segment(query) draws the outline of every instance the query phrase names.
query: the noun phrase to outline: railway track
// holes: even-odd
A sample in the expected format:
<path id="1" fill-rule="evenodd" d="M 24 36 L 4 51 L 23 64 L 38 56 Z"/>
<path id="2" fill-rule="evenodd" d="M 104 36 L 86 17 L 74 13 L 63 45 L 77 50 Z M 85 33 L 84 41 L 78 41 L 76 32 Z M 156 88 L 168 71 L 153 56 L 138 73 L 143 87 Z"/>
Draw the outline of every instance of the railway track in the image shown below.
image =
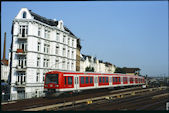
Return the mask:
<path id="1" fill-rule="evenodd" d="M 168 100 L 168 90 L 162 90 L 157 91 L 154 91 L 141 94 L 125 98 L 122 98 L 114 100 L 105 100 L 100 102 L 94 103 L 90 105 L 81 106 L 72 108 L 64 109 L 65 110 L 165 110 L 165 105 Z M 161 95 L 163 94 L 166 96 L 158 96 Z M 151 98 L 154 97 L 156 96 L 159 98 Z"/>
<path id="2" fill-rule="evenodd" d="M 127 94 L 125 95 L 126 92 L 131 92 L 135 91 L 136 94 L 137 92 L 137 91 L 141 90 L 140 86 L 139 88 L 133 88 L 117 90 L 114 91 L 110 90 L 103 92 L 97 92 L 85 93 L 87 94 L 83 93 L 78 95 L 69 96 L 65 96 L 63 95 L 59 97 L 55 98 L 48 99 L 46 98 L 40 98 L 36 99 L 24 100 L 19 102 L 19 101 L 15 103 L 8 104 L 2 105 L 2 110 L 5 111 L 17 111 L 24 110 L 29 111 L 47 110 L 64 110 L 68 108 L 72 109 L 72 105 L 74 109 L 75 107 L 83 105 L 83 109 L 84 108 L 83 104 L 87 105 L 86 104 L 87 99 L 92 98 L 98 98 L 102 97 L 106 95 L 114 95 L 118 98 L 122 98 L 117 96 L 119 95 L 117 94 L 125 94 L 123 95 L 127 96 Z M 104 99 L 100 99 L 104 104 L 105 102 L 105 100 Z M 61 107 L 58 109 L 59 108 L 55 106 L 58 105 L 60 104 Z M 135 99 L 139 98 L 140 97 L 135 97 Z M 130 96 L 133 94 L 131 93 L 129 96 Z M 99 100 L 99 99 L 96 99 L 96 101 Z M 54 107 L 55 107 L 57 108 L 55 109 Z M 149 90 L 148 88 L 147 90 Z M 109 99 L 108 101 L 110 101 Z M 89 102 L 90 104 L 90 101 Z M 120 101 L 119 102 L 120 104 Z M 73 103 L 74 102 L 76 103 Z M 48 106 L 50 107 L 47 107 Z"/>
<path id="3" fill-rule="evenodd" d="M 94 90 L 88 91 L 83 92 L 79 94 L 74 94 L 72 95 L 68 94 L 64 94 L 60 96 L 53 98 L 40 98 L 28 99 L 22 100 L 11 102 L 7 104 L 3 104 L 2 102 L 1 106 L 1 109 L 4 111 L 18 111 L 26 109 L 34 108 L 44 106 L 56 104 L 66 102 L 74 101 L 76 100 L 89 98 L 101 96 L 107 94 L 114 93 L 118 93 L 127 91 L 138 90 L 142 88 L 140 87 L 135 87 L 133 88 L 129 88 L 117 90 L 111 89 Z"/>

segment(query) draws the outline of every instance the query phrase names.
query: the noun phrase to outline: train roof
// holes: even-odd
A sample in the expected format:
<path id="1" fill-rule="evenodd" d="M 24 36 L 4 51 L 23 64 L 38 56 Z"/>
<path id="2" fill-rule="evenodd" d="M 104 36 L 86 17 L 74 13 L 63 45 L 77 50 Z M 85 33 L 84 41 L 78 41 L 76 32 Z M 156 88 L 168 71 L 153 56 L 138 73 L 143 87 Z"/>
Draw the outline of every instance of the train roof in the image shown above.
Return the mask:
<path id="1" fill-rule="evenodd" d="M 138 77 L 142 78 L 142 76 L 132 75 L 128 74 L 116 73 L 108 73 L 94 72 L 86 72 L 72 71 L 63 71 L 57 70 L 55 71 L 51 71 L 46 73 L 59 72 L 66 74 L 88 74 L 92 75 L 90 74 L 94 75 L 92 74 L 97 75 L 118 75 L 131 76 Z"/>

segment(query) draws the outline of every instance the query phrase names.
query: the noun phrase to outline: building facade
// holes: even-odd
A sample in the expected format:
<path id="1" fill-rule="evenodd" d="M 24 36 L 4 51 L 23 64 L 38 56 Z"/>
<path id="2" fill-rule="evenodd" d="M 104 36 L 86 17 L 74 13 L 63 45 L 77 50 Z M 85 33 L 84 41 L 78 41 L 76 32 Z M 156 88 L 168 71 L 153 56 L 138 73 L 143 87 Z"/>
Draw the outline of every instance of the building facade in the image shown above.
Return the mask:
<path id="1" fill-rule="evenodd" d="M 77 39 L 77 43 L 76 56 L 76 71 L 80 71 L 80 49 L 81 51 L 80 39 Z"/>
<path id="2" fill-rule="evenodd" d="M 7 82 L 8 81 L 9 73 L 9 69 L 8 60 L 6 58 L 6 31 L 4 34 L 4 41 L 3 54 L 3 59 L 1 61 L 1 82 Z"/>
<path id="3" fill-rule="evenodd" d="M 115 65 L 112 64 L 108 62 L 104 62 L 100 60 L 96 59 L 96 57 L 88 56 L 90 55 L 85 55 L 81 54 L 80 69 L 81 72 L 85 72 L 87 67 L 89 67 L 94 68 L 94 72 L 107 73 L 114 73 L 116 68 Z"/>
<path id="4" fill-rule="evenodd" d="M 1 60 L 1 81 L 7 82 L 8 81 L 9 69 L 8 60 Z"/>
<path id="5" fill-rule="evenodd" d="M 31 92 L 40 93 L 43 91 L 44 78 L 46 72 L 54 70 L 68 70 L 75 71 L 76 69 L 76 59 L 77 37 L 66 27 L 64 25 L 62 20 L 58 21 L 50 19 L 48 19 L 37 14 L 26 8 L 22 8 L 19 12 L 17 16 L 14 18 L 12 28 L 12 44 L 11 51 L 12 49 L 11 61 L 12 65 L 11 66 L 11 94 L 17 94 L 17 97 L 13 97 L 12 96 L 13 100 L 18 98 L 20 94 L 27 93 Z M 31 94 L 30 97 L 31 99 Z"/>

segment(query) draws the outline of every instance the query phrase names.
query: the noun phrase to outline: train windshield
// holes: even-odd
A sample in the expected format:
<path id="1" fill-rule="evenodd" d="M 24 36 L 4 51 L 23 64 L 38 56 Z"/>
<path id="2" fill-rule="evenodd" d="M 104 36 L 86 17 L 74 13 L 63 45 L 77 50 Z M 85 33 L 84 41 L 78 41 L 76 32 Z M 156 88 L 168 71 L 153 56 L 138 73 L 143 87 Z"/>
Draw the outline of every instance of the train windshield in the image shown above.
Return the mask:
<path id="1" fill-rule="evenodd" d="M 58 74 L 48 74 L 47 73 L 46 78 L 45 84 L 54 83 L 54 84 L 58 84 Z"/>

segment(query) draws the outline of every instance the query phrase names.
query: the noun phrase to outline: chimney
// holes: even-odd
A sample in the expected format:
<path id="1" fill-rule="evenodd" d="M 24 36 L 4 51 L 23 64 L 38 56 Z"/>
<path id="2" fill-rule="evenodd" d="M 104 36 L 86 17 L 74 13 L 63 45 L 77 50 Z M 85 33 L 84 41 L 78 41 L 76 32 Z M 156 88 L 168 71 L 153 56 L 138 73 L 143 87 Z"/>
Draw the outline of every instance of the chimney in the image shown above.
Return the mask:
<path id="1" fill-rule="evenodd" d="M 3 56 L 3 60 L 5 60 L 6 52 L 6 31 L 4 34 L 4 45 Z"/>

